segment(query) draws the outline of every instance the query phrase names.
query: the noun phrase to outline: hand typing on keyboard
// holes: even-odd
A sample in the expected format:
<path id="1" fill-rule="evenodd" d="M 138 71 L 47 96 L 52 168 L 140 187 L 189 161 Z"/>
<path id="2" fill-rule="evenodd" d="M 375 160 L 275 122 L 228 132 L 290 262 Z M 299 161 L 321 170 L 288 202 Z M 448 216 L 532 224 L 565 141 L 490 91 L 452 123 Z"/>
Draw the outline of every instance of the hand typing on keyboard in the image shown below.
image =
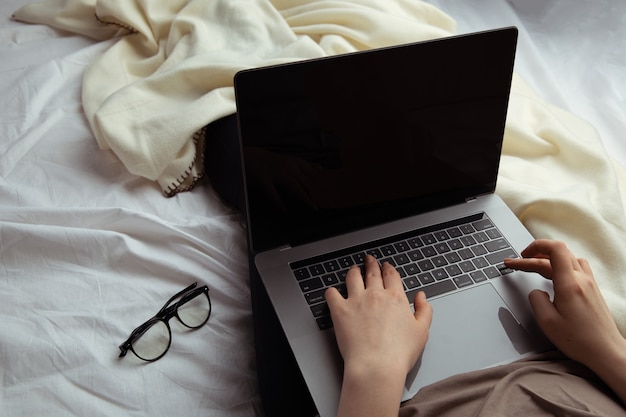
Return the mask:
<path id="1" fill-rule="evenodd" d="M 417 292 L 423 292 L 428 299 L 459 290 L 465 287 L 501 277 L 513 271 L 502 263 L 505 258 L 514 258 L 519 256 L 491 221 L 482 214 L 482 213 L 392 236 L 295 262 L 291 264 L 292 271 L 320 330 L 328 330 L 333 325 L 324 295 L 328 287 L 335 287 L 346 297 L 345 277 L 351 265 L 364 265 L 366 255 L 371 255 L 382 264 L 386 262 L 395 267 L 402 281 L 408 301 L 412 303 Z"/>
<path id="2" fill-rule="evenodd" d="M 586 260 L 577 258 L 571 253 L 564 243 L 547 240 L 537 240 L 521 253 L 523 259 L 506 259 L 505 263 L 507 267 L 537 273 L 552 281 L 555 295 L 552 301 L 546 292 L 535 290 L 529 294 L 529 299 L 539 325 L 545 334 L 563 354 L 589 367 L 593 371 L 619 395 L 626 405 L 626 340 L 620 333 L 594 278 L 590 266 Z"/>
<path id="3" fill-rule="evenodd" d="M 334 287 L 327 289 L 325 294 L 334 325 L 338 345 L 344 360 L 344 376 L 338 416 L 397 416 L 404 383 L 407 374 L 423 350 L 427 340 L 433 312 L 422 290 L 415 295 L 415 313 L 411 310 L 399 273 L 388 262 L 381 265 L 369 254 L 365 259 L 365 279 L 357 266 L 351 267 L 346 276 L 347 299 Z M 539 324 L 545 333 L 563 353 L 589 367 L 609 386 L 626 406 L 626 339 L 621 335 L 599 290 L 587 261 L 575 257 L 563 243 L 546 240 L 537 240 L 521 253 L 523 259 L 505 259 L 504 264 L 509 268 L 538 273 L 553 281 L 555 297 L 552 301 L 545 292 L 535 290 L 528 295 Z"/>
<path id="4" fill-rule="evenodd" d="M 365 278 L 363 279 L 360 268 L 355 266 L 349 269 L 346 278 L 348 298 L 344 298 L 336 288 L 329 288 L 325 294 L 334 325 L 339 348 L 344 360 L 344 381 L 340 403 L 340 415 L 371 415 L 389 415 L 390 410 L 397 412 L 401 397 L 403 384 L 407 374 L 413 367 L 425 347 L 432 318 L 432 310 L 423 292 L 417 292 L 414 302 L 415 312 L 411 309 L 399 274 L 393 266 L 385 262 L 381 267 L 373 256 L 368 255 L 365 260 Z"/>

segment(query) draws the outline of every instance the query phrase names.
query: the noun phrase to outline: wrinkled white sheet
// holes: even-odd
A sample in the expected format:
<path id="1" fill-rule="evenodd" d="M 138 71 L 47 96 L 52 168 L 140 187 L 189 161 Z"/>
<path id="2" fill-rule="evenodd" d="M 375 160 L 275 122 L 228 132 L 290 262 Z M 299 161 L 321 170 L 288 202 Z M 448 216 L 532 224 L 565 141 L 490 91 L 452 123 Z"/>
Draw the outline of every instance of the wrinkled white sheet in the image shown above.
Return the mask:
<path id="1" fill-rule="evenodd" d="M 111 45 L 43 27 L 10 22 L 9 16 L 28 0 L 8 0 L 0 3 L 0 324 L 0 414 L 10 416 L 125 415 L 150 416 L 171 415 L 260 416 L 253 352 L 244 234 L 237 215 L 221 203 L 205 182 L 194 190 L 166 200 L 156 183 L 130 174 L 113 152 L 99 150 L 80 105 L 81 83 L 85 68 Z M 624 70 L 623 35 L 626 4 L 619 0 L 588 2 L 581 0 L 521 1 L 440 0 L 435 3 L 457 20 L 460 32 L 515 23 L 522 30 L 516 69 L 543 98 L 593 121 L 612 156 L 626 166 Z M 129 356 L 119 361 L 117 347 L 134 327 L 152 316 L 170 296 L 194 281 L 209 285 L 214 314 L 204 328 L 190 332 L 172 320 L 173 344 L 164 359 L 146 365 Z M 534 233 L 539 234 L 551 218 L 537 218 L 522 210 Z M 582 240 L 571 244 L 600 259 Z M 621 247 L 610 256 L 624 259 Z M 546 172 L 528 170 L 540 179 Z M 572 224 L 571 236 L 576 238 L 576 224 Z M 542 203 L 552 203 L 548 195 Z"/>
<path id="2" fill-rule="evenodd" d="M 113 153 L 99 149 L 87 124 L 80 102 L 81 82 L 85 67 L 110 45 L 46 28 L 8 21 L 12 12 L 26 1 L 0 2 L 0 323 L 0 414 L 4 416 L 57 416 L 168 415 L 254 416 L 259 415 L 244 234 L 237 215 L 220 203 L 207 184 L 202 184 L 193 192 L 166 199 L 156 184 L 130 174 Z M 208 324 L 192 333 L 172 319 L 173 344 L 164 359 L 146 366 L 131 355 L 118 360 L 118 345 L 127 338 L 132 329 L 155 314 L 170 296 L 195 281 L 209 285 L 214 310 Z"/>

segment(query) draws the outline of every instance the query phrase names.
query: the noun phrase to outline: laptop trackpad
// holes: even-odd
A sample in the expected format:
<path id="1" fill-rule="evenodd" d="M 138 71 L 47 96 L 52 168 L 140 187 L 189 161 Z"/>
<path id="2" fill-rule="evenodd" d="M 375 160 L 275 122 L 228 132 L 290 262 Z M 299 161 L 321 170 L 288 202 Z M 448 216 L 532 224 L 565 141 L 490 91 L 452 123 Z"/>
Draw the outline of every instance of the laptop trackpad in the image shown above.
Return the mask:
<path id="1" fill-rule="evenodd" d="M 413 395 L 422 387 L 450 376 L 516 360 L 524 353 L 531 351 L 534 346 L 527 332 L 519 324 L 504 301 L 491 284 L 484 284 L 431 301 L 434 315 L 429 338 L 423 355 L 415 369 L 408 375 L 404 400 Z"/>

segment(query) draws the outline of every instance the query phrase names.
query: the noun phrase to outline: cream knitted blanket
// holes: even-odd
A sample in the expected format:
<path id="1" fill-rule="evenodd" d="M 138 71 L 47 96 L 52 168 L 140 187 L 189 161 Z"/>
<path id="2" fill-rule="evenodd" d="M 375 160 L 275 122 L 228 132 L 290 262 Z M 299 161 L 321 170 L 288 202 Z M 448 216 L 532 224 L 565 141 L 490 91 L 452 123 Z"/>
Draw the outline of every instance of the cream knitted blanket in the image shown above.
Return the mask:
<path id="1" fill-rule="evenodd" d="M 232 83 L 234 74 L 240 69 L 316 57 L 443 36 L 455 31 L 454 21 L 428 4 L 410 0 L 379 1 L 371 0 L 273 0 L 150 0 L 128 1 L 106 0 L 53 0 L 24 7 L 15 14 L 15 19 L 45 24 L 101 40 L 116 38 L 115 44 L 93 63 L 85 75 L 83 89 L 83 106 L 94 134 L 101 148 L 112 150 L 132 173 L 157 181 L 167 196 L 190 189 L 202 174 L 203 125 L 236 111 Z"/>
<path id="2" fill-rule="evenodd" d="M 192 188 L 202 173 L 203 125 L 235 111 L 232 77 L 240 69 L 347 52 L 444 36 L 455 32 L 455 22 L 436 8 L 417 0 L 155 0 L 119 1 L 115 0 L 50 0 L 25 7 L 16 13 L 15 18 L 26 22 L 41 23 L 101 40 L 113 39 L 111 47 L 90 66 L 84 77 L 83 107 L 100 147 L 114 151 L 130 171 L 158 182 L 167 196 Z M 497 191 L 535 236 L 565 240 L 577 255 L 588 259 L 621 331 L 626 335 L 626 221 L 617 174 L 594 129 L 582 120 L 543 101 L 517 76 L 513 84 L 502 160 Z"/>

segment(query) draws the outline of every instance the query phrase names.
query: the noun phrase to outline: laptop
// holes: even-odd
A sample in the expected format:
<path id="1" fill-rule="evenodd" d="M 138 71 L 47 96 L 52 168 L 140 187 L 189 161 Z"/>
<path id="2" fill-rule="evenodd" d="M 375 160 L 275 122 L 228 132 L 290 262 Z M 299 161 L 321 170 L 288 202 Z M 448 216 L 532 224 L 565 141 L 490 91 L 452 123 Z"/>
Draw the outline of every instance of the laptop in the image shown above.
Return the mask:
<path id="1" fill-rule="evenodd" d="M 342 363 L 323 291 L 334 285 L 346 296 L 345 275 L 351 264 L 361 264 L 368 253 L 393 264 L 401 274 L 410 304 L 417 291 L 424 291 L 435 311 L 428 342 L 421 359 L 407 377 L 403 399 L 408 399 L 422 387 L 455 374 L 507 363 L 551 347 L 536 324 L 526 296 L 534 288 L 550 291 L 550 283 L 538 276 L 504 268 L 503 259 L 516 256 L 534 239 L 495 192 L 518 33 L 514 27 L 242 71 L 234 76 L 241 155 L 243 165 L 250 252 L 321 417 L 332 416 L 337 412 L 342 379 Z"/>

